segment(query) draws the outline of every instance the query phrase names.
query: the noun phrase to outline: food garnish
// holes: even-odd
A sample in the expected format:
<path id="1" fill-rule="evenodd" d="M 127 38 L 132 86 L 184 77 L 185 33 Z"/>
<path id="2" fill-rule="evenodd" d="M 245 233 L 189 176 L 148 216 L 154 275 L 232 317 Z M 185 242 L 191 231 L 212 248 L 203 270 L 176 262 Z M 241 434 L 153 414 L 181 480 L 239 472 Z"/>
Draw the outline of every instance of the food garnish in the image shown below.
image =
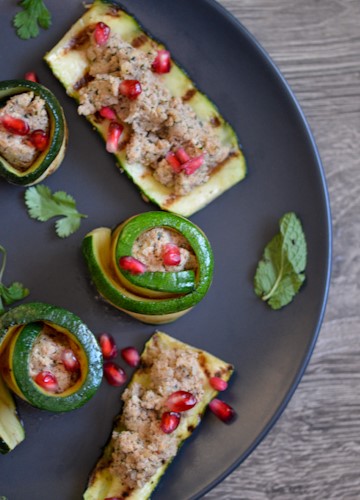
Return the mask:
<path id="1" fill-rule="evenodd" d="M 120 224 L 113 230 L 103 227 L 95 229 L 85 236 L 82 246 L 83 253 L 93 282 L 100 294 L 112 305 L 143 322 L 154 324 L 171 322 L 187 312 L 204 298 L 211 284 L 213 271 L 213 256 L 210 244 L 203 232 L 193 223 L 179 215 L 163 212 L 148 212 L 133 217 Z M 170 247 L 171 260 L 169 253 L 169 243 L 177 247 L 181 255 L 180 262 L 176 265 L 174 258 L 174 248 Z"/>
<path id="2" fill-rule="evenodd" d="M 140 189 L 146 198 L 165 210 L 188 216 L 198 211 L 246 176 L 245 161 L 234 130 L 223 118 L 214 104 L 202 93 L 172 59 L 169 51 L 143 31 L 137 21 L 117 5 L 106 0 L 95 0 L 91 6 L 50 52 L 46 54 L 45 59 L 55 75 L 63 84 L 68 94 L 79 103 L 78 111 L 85 116 L 105 140 L 107 151 L 115 155 L 120 169 L 125 171 Z"/>
<path id="3" fill-rule="evenodd" d="M 7 254 L 5 248 L 0 244 L 0 259 L 1 263 L 0 270 L 0 316 L 5 312 L 5 307 L 10 305 L 17 301 L 21 300 L 29 295 L 29 291 L 24 285 L 19 282 L 14 282 L 8 286 L 3 285 L 3 276 L 5 271 Z"/>
<path id="4" fill-rule="evenodd" d="M 78 212 L 74 198 L 70 195 L 63 191 L 51 192 L 50 188 L 44 185 L 36 185 L 28 188 L 25 192 L 25 202 L 28 209 L 28 213 L 30 217 L 43 222 L 55 217 L 63 217 L 55 222 L 55 226 L 56 232 L 59 237 L 64 238 L 69 236 L 79 229 L 82 218 L 86 218 L 87 216 Z"/>
<path id="5" fill-rule="evenodd" d="M 139 366 L 122 395 L 123 405 L 121 415 L 116 419 L 111 437 L 100 459 L 90 477 L 88 487 L 84 495 L 84 500 L 99 500 L 99 498 L 137 498 L 143 500 L 148 499 L 159 482 L 161 477 L 185 441 L 200 423 L 205 410 L 211 401 L 216 401 L 217 391 L 209 382 L 209 378 L 216 376 L 228 382 L 233 371 L 233 366 L 206 352 L 177 340 L 162 332 L 156 332 L 148 341 L 141 355 Z M 223 414 L 221 420 L 230 421 L 229 413 L 234 416 L 234 409 Z"/>
<path id="6" fill-rule="evenodd" d="M 267 302 L 272 309 L 279 309 L 291 302 L 300 289 L 305 280 L 305 271 L 307 259 L 307 246 L 305 237 L 301 223 L 295 213 L 289 212 L 284 215 L 280 220 L 280 233 L 275 236 L 268 244 L 265 249 L 262 260 L 259 262 L 254 279 L 255 292 L 262 300 Z"/>
<path id="7" fill-rule="evenodd" d="M 22 0 L 19 4 L 23 10 L 19 12 L 14 16 L 13 21 L 18 36 L 22 39 L 26 40 L 38 36 L 39 32 L 39 28 L 48 29 L 51 25 L 51 15 L 43 0 Z"/>

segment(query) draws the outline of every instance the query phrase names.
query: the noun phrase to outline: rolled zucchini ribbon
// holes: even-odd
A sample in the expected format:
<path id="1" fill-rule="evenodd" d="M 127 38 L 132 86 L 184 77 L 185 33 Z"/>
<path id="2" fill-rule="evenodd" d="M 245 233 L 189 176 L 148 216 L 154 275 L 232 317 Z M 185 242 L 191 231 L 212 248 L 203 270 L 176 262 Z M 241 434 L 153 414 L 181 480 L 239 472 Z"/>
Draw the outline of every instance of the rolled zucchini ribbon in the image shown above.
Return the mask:
<path id="1" fill-rule="evenodd" d="M 156 324 L 167 323 L 175 320 L 187 312 L 200 301 L 204 298 L 211 284 L 213 273 L 213 256 L 211 246 L 207 238 L 200 228 L 185 218 L 176 214 L 155 211 L 137 215 L 118 225 L 114 230 L 104 227 L 96 228 L 85 236 L 82 247 L 83 252 L 92 280 L 98 291 L 110 304 L 145 323 Z M 154 228 L 162 228 L 174 231 L 183 236 L 190 246 L 195 256 L 197 264 L 196 270 L 190 270 L 174 272 L 146 272 L 136 275 L 122 269 L 118 262 L 121 257 L 131 255 L 133 246 L 137 238 L 143 233 Z"/>
<path id="2" fill-rule="evenodd" d="M 10 310 L 0 317 L 0 371 L 3 378 L 10 389 L 21 398 L 37 408 L 54 412 L 64 412 L 73 410 L 82 406 L 93 396 L 101 384 L 103 371 L 101 350 L 95 337 L 82 320 L 69 311 L 49 304 L 36 302 L 24 304 Z M 63 392 L 57 393 L 48 392 L 35 383 L 30 374 L 30 361 L 33 347 L 45 324 L 56 332 L 67 337 L 76 350 L 76 354 L 79 365 L 79 372 L 78 377 L 74 384 Z"/>

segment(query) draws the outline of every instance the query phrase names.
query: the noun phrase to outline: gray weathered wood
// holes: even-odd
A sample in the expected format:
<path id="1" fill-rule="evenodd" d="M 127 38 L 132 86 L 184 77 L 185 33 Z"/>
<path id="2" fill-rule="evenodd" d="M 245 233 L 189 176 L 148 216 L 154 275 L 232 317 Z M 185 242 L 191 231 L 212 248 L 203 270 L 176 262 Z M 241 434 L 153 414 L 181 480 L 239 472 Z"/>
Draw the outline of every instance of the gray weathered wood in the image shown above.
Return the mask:
<path id="1" fill-rule="evenodd" d="M 360 0 L 221 0 L 222 4 L 234 14 L 256 37 L 282 71 L 295 93 L 314 133 L 326 173 L 332 209 L 334 236 L 332 285 L 325 319 L 314 354 L 304 377 L 283 416 L 268 436 L 247 461 L 207 495 L 206 499 L 245 499 L 253 500 L 276 499 L 334 499 L 347 500 L 360 498 L 360 327 L 359 323 L 360 247 Z"/>

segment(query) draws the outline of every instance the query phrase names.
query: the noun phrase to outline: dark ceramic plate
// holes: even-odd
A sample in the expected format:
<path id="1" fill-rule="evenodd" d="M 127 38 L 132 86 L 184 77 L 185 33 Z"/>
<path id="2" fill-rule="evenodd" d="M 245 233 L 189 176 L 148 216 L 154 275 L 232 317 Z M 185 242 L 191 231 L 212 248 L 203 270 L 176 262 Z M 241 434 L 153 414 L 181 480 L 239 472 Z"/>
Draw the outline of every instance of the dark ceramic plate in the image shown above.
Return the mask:
<path id="1" fill-rule="evenodd" d="M 124 0 L 124 4 L 154 36 L 165 42 L 173 55 L 203 90 L 214 100 L 237 131 L 248 161 L 248 178 L 191 218 L 205 231 L 213 246 L 216 267 L 213 285 L 205 299 L 186 316 L 162 329 L 169 334 L 213 353 L 236 366 L 236 373 L 224 397 L 236 410 L 238 417 L 230 426 L 225 425 L 207 413 L 202 424 L 181 450 L 153 495 L 154 499 L 186 499 L 200 497 L 243 461 L 270 429 L 285 407 L 299 382 L 313 349 L 323 316 L 329 282 L 331 249 L 331 230 L 329 205 L 323 172 L 315 145 L 307 124 L 287 84 L 259 45 L 236 20 L 212 0 L 170 2 L 166 0 Z M 40 223 L 28 218 L 23 201 L 24 189 L 0 181 L 0 242 L 8 251 L 6 281 L 21 280 L 31 289 L 31 300 L 45 301 L 70 309 L 86 321 L 95 334 L 106 331 L 116 335 L 119 346 L 136 345 L 140 350 L 155 328 L 136 321 L 105 304 L 90 285 L 80 250 L 81 241 L 87 231 L 102 225 L 113 226 L 130 215 L 155 208 L 142 200 L 133 184 L 115 168 L 113 158 L 105 152 L 102 141 L 85 120 L 77 116 L 75 103 L 70 99 L 42 61 L 42 55 L 52 47 L 83 12 L 82 1 L 46 2 L 53 13 L 53 26 L 35 39 L 24 42 L 17 38 L 11 26 L 11 19 L 17 8 L 13 0 L 3 0 L 1 8 L 0 57 L 0 79 L 21 78 L 27 70 L 35 70 L 43 84 L 52 89 L 64 107 L 69 124 L 70 140 L 66 158 L 58 172 L 45 182 L 53 190 L 64 190 L 74 196 L 81 212 L 88 214 L 77 233 L 62 241 L 56 237 L 51 223 Z M 26 429 L 26 440 L 9 455 L 0 457 L 0 494 L 14 500 L 77 500 L 81 498 L 87 479 L 110 433 L 113 418 L 120 408 L 120 390 L 104 384 L 91 402 L 81 409 L 68 414 L 51 414 L 34 409 L 19 401 L 19 407 Z M 278 229 L 278 220 L 286 211 L 295 211 L 301 218 L 308 242 L 307 282 L 292 304 L 275 313 L 261 302 L 253 293 L 253 276 L 264 246 Z"/>

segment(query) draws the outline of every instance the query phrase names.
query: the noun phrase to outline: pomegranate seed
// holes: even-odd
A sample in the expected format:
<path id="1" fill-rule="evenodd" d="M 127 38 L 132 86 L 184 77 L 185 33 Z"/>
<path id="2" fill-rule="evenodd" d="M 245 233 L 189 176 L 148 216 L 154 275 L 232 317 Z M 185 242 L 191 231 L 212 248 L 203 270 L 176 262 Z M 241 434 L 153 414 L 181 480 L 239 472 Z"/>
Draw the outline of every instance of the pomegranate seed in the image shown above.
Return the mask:
<path id="1" fill-rule="evenodd" d="M 157 55 L 154 60 L 152 64 L 152 67 L 153 71 L 160 74 L 169 72 L 171 68 L 170 53 L 169 51 L 165 50 L 157 50 Z"/>
<path id="2" fill-rule="evenodd" d="M 174 266 L 178 265 L 181 261 L 181 257 L 180 250 L 178 246 L 174 244 L 169 243 L 164 246 L 164 250 L 162 254 L 162 257 L 164 265 L 170 266 Z"/>
<path id="3" fill-rule="evenodd" d="M 104 375 L 107 381 L 110 385 L 118 387 L 119 386 L 123 385 L 126 381 L 127 377 L 125 372 L 120 366 L 113 362 L 109 361 L 105 362 L 103 367 L 104 371 Z"/>
<path id="4" fill-rule="evenodd" d="M 110 27 L 104 23 L 99 21 L 96 25 L 94 32 L 94 36 L 96 44 L 100 46 L 105 45 L 110 35 Z"/>
<path id="5" fill-rule="evenodd" d="M 114 121 L 112 121 L 109 125 L 108 130 L 108 134 L 106 144 L 106 150 L 110 153 L 115 153 L 117 150 L 120 138 L 123 131 L 123 126 L 120 124 Z"/>
<path id="6" fill-rule="evenodd" d="M 142 90 L 141 83 L 137 80 L 124 80 L 120 83 L 119 88 L 119 93 L 131 99 L 135 99 L 141 94 Z"/>
<path id="7" fill-rule="evenodd" d="M 176 412 L 182 412 L 190 409 L 197 404 L 197 400 L 195 396 L 189 392 L 180 390 L 171 394 L 166 401 L 166 405 L 171 411 Z"/>
<path id="8" fill-rule="evenodd" d="M 27 122 L 19 118 L 17 118 L 7 114 L 6 114 L 1 118 L 1 122 L 5 129 L 9 132 L 15 135 L 26 136 L 29 132 L 29 126 Z"/>
<path id="9" fill-rule="evenodd" d="M 134 367 L 138 366 L 140 361 L 140 356 L 137 350 L 133 347 L 126 347 L 121 350 L 121 356 L 122 356 L 124 360 L 129 366 Z"/>
<path id="10" fill-rule="evenodd" d="M 183 164 L 189 161 L 190 159 L 190 157 L 186 152 L 184 148 L 180 148 L 175 151 L 175 154 L 178 160 Z"/>
<path id="11" fill-rule="evenodd" d="M 119 264 L 122 269 L 128 271 L 132 274 L 141 274 L 145 272 L 147 268 L 146 265 L 141 262 L 135 258 L 131 256 L 124 256 L 119 259 Z"/>
<path id="12" fill-rule="evenodd" d="M 111 335 L 106 333 L 102 333 L 99 338 L 99 343 L 104 359 L 111 359 L 116 357 L 118 353 L 118 350 L 114 339 Z"/>
<path id="13" fill-rule="evenodd" d="M 204 162 L 204 158 L 202 154 L 200 156 L 192 158 L 186 162 L 182 164 L 182 167 L 186 175 L 190 175 L 194 173 L 197 169 L 201 167 Z"/>
<path id="14" fill-rule="evenodd" d="M 75 372 L 79 371 L 80 367 L 80 364 L 75 354 L 72 349 L 65 349 L 62 353 L 61 359 L 63 364 L 67 371 L 71 372 Z"/>
<path id="15" fill-rule="evenodd" d="M 27 80 L 35 82 L 39 82 L 38 78 L 35 72 L 31 71 L 26 73 L 25 72 L 24 78 Z"/>
<path id="16" fill-rule="evenodd" d="M 176 412 L 164 412 L 162 416 L 161 422 L 160 426 L 162 431 L 167 434 L 169 434 L 173 432 L 178 426 L 180 422 L 180 414 Z"/>
<path id="17" fill-rule="evenodd" d="M 42 130 L 38 129 L 32 132 L 29 137 L 29 141 L 36 149 L 40 151 L 44 151 L 47 147 L 49 143 L 49 138 L 46 132 Z"/>
<path id="18" fill-rule="evenodd" d="M 171 166 L 175 173 L 180 173 L 182 169 L 182 167 L 181 163 L 176 156 L 174 152 L 169 151 L 166 156 L 165 158 L 169 165 Z"/>
<path id="19" fill-rule="evenodd" d="M 231 421 L 234 417 L 235 416 L 235 412 L 233 408 L 222 400 L 215 398 L 209 403 L 209 407 L 212 412 L 221 420 L 226 423 Z"/>
<path id="20" fill-rule="evenodd" d="M 219 377 L 214 376 L 209 379 L 209 382 L 212 387 L 213 388 L 218 391 L 223 391 L 227 389 L 228 385 L 228 383 L 224 380 Z"/>
<path id="21" fill-rule="evenodd" d="M 36 376 L 34 379 L 35 383 L 44 389 L 48 392 L 56 392 L 58 389 L 58 383 L 56 378 L 51 372 L 47 371 L 40 371 Z"/>
<path id="22" fill-rule="evenodd" d="M 100 116 L 101 116 L 104 118 L 111 120 L 116 120 L 117 116 L 115 110 L 112 108 L 108 106 L 103 106 L 99 111 Z"/>

